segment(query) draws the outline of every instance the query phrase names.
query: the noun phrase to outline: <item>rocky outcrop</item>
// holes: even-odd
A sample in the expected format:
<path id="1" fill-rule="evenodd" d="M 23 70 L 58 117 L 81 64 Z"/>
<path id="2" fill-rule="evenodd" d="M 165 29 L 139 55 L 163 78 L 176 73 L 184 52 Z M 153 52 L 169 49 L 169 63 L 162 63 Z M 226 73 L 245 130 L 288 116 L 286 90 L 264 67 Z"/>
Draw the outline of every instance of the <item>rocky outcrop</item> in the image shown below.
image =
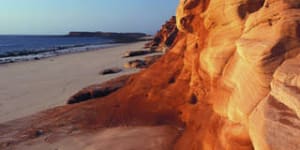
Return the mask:
<path id="1" fill-rule="evenodd" d="M 126 52 L 123 56 L 123 58 L 129 57 L 133 57 L 137 56 L 146 55 L 152 53 L 151 51 L 145 50 L 140 50 L 136 51 L 130 51 Z"/>
<path id="2" fill-rule="evenodd" d="M 164 49 L 171 46 L 174 42 L 177 36 L 178 30 L 176 26 L 176 18 L 174 15 L 170 20 L 166 22 L 156 34 L 153 39 L 153 40 L 146 44 L 145 47 L 145 48 L 149 48 L 152 50 L 162 51 Z"/>
<path id="3" fill-rule="evenodd" d="M 112 93 L 115 92 L 124 86 L 129 79 L 131 75 L 123 75 L 123 76 L 112 79 L 101 84 L 97 84 L 89 86 L 81 90 L 75 94 L 67 100 L 67 104 L 74 104 L 79 103 L 90 100 L 107 96 Z"/>
<path id="4" fill-rule="evenodd" d="M 144 57 L 144 60 L 139 59 L 131 60 L 124 64 L 124 67 L 127 68 L 147 68 L 153 64 L 157 61 L 163 56 L 161 55 L 151 55 L 153 56 L 148 56 Z"/>
<path id="5" fill-rule="evenodd" d="M 130 126 L 142 126 L 172 125 L 182 130 L 180 136 L 174 144 L 173 149 L 183 150 L 187 149 L 212 150 L 300 150 L 299 81 L 300 37 L 300 0 L 181 0 L 177 11 L 176 20 L 179 31 L 174 44 L 169 51 L 162 58 L 147 69 L 132 77 L 123 88 L 99 101 L 90 101 L 79 105 L 60 107 L 43 113 L 29 119 L 15 121 L 18 125 L 10 126 L 4 124 L 0 131 L 0 141 L 11 140 L 16 143 L 29 139 L 32 129 L 42 129 L 47 134 L 57 132 L 62 128 L 71 125 L 79 129 L 96 129 L 123 125 Z M 48 133 L 46 129 L 51 129 Z"/>
<path id="6" fill-rule="evenodd" d="M 191 122 L 190 127 L 195 132 L 202 137 L 192 139 L 197 146 L 206 149 L 235 149 L 278 150 L 291 149 L 295 150 L 300 148 L 299 141 L 299 119 L 297 103 L 298 86 L 291 86 L 296 84 L 297 70 L 292 68 L 297 66 L 295 62 L 290 60 L 296 58 L 300 51 L 299 23 L 300 16 L 299 1 L 271 0 L 252 0 L 240 1 L 236 0 L 224 1 L 215 0 L 205 1 L 189 0 L 191 1 L 181 1 L 177 13 L 177 25 L 180 31 L 186 33 L 187 40 L 186 45 L 185 63 L 191 74 L 190 88 L 199 100 L 211 107 L 213 113 L 205 120 L 211 123 L 215 121 L 219 125 L 214 125 L 203 127 Z M 189 117 L 182 117 L 189 123 L 191 119 L 200 122 L 197 118 L 205 116 L 201 114 L 184 113 Z M 189 136 L 183 136 L 182 141 L 188 146 L 191 141 L 186 141 Z M 206 132 L 213 129 L 215 133 Z"/>
<path id="7" fill-rule="evenodd" d="M 131 60 L 124 64 L 124 67 L 127 68 L 145 68 L 146 64 L 144 60 L 136 59 L 135 60 Z"/>
<path id="8" fill-rule="evenodd" d="M 156 55 L 148 56 L 144 57 L 144 59 L 146 66 L 144 67 L 148 67 L 153 64 L 157 61 L 162 57 L 162 54 L 158 54 Z"/>

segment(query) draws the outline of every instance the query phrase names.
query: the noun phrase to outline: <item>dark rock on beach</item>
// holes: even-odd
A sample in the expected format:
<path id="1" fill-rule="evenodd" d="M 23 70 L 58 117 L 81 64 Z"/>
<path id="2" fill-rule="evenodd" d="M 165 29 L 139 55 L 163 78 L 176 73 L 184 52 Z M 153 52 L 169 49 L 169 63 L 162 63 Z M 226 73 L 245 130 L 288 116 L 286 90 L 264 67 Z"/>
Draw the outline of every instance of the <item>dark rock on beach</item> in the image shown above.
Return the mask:
<path id="1" fill-rule="evenodd" d="M 99 72 L 101 73 L 98 74 L 102 75 L 105 75 L 118 73 L 122 71 L 122 69 L 118 68 L 107 68 L 109 69 L 105 69 Z"/>
<path id="2" fill-rule="evenodd" d="M 144 55 L 152 53 L 151 51 L 144 50 L 140 50 L 138 51 L 130 51 L 126 52 L 123 56 L 124 58 L 128 57 L 132 57 Z"/>
<path id="3" fill-rule="evenodd" d="M 71 97 L 67 102 L 67 104 L 73 104 L 82 102 L 90 100 L 107 96 L 112 93 L 118 90 L 123 87 L 130 77 L 132 75 L 124 75 L 119 77 L 108 81 L 101 84 L 92 85 L 83 89 Z"/>
<path id="4" fill-rule="evenodd" d="M 145 68 L 146 67 L 146 63 L 145 60 L 135 59 L 137 60 L 133 60 L 126 63 L 124 65 L 125 68 Z"/>
<path id="5" fill-rule="evenodd" d="M 132 60 L 124 64 L 124 67 L 127 68 L 147 68 L 151 65 L 155 63 L 158 59 L 162 57 L 162 55 L 152 55 L 154 56 L 150 56 L 144 57 L 144 60 L 136 59 L 137 60 Z"/>

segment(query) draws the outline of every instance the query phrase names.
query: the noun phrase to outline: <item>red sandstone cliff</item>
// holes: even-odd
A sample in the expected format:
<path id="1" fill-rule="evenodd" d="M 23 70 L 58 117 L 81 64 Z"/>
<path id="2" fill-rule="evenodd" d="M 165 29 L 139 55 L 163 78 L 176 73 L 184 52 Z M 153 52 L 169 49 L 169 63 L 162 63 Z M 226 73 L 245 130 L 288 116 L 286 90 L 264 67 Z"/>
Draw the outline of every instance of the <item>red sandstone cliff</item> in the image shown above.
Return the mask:
<path id="1" fill-rule="evenodd" d="M 177 36 L 178 32 L 178 30 L 176 24 L 176 17 L 174 16 L 172 16 L 170 20 L 166 22 L 156 34 L 153 39 L 153 40 L 146 44 L 145 47 L 145 48 L 149 48 L 152 50 L 157 50 L 159 51 L 171 46 L 172 46 Z"/>
<path id="2" fill-rule="evenodd" d="M 142 126 L 171 125 L 184 129 L 173 145 L 173 149 L 184 150 L 188 149 L 211 150 L 300 150 L 300 102 L 299 91 L 300 85 L 299 81 L 300 65 L 300 0 L 181 0 L 177 12 L 177 26 L 179 30 L 175 43 L 167 54 L 154 65 L 129 79 L 126 86 L 111 95 L 104 98 L 79 104 L 52 109 L 29 118 L 8 123 L 0 131 L 0 138 L 12 139 L 13 142 L 18 143 L 30 139 L 37 129 L 42 130 L 49 134 L 58 133 L 61 129 L 69 130 L 69 126 L 81 130 L 105 128 L 123 125 L 130 126 Z"/>

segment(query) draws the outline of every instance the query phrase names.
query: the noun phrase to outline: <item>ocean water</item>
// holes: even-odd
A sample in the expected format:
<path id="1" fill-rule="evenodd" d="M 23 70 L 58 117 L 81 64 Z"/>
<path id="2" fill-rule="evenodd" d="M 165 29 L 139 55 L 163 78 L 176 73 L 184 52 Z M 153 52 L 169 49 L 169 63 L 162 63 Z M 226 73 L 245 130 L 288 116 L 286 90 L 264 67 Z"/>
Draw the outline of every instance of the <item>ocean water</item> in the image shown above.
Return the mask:
<path id="1" fill-rule="evenodd" d="M 69 53 L 82 51 L 91 50 L 103 47 L 110 45 L 115 42 L 111 39 L 102 38 L 96 37 L 77 37 L 55 36 L 14 36 L 10 35 L 8 36 L 4 35 L 0 35 L 0 63 L 7 63 L 19 61 L 23 61 L 48 57 Z"/>

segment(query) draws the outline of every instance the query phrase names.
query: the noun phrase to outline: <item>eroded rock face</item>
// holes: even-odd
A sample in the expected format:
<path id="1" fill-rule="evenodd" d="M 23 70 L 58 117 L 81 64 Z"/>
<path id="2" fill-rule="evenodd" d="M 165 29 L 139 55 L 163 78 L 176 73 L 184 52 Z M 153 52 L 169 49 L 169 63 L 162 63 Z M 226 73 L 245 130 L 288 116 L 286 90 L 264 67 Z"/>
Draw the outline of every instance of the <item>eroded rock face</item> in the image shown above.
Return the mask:
<path id="1" fill-rule="evenodd" d="M 155 50 L 160 51 L 164 49 L 165 48 L 172 46 L 177 36 L 178 32 L 178 30 L 176 24 L 176 17 L 174 16 L 172 16 L 170 20 L 166 22 L 156 34 L 153 39 L 153 40 L 146 44 L 145 47 L 146 48 L 150 48 L 151 50 Z"/>
<path id="2" fill-rule="evenodd" d="M 190 87 L 200 100 L 212 106 L 213 114 L 218 115 L 223 118 L 224 124 L 215 125 L 214 129 L 221 137 L 205 136 L 200 140 L 196 142 L 201 147 L 205 149 L 252 149 L 251 142 L 254 149 L 262 150 L 275 149 L 300 149 L 299 118 L 299 88 L 297 84 L 298 69 L 296 69 L 299 64 L 295 58 L 300 51 L 300 40 L 298 35 L 299 29 L 300 10 L 299 7 L 300 1 L 294 0 L 287 1 L 283 0 L 244 0 L 246 1 L 234 0 L 225 1 L 217 0 L 204 0 L 196 2 L 192 0 L 182 0 L 177 13 L 177 25 L 181 32 L 188 38 L 185 59 L 192 73 Z M 227 143 L 240 143 L 234 148 Z M 187 114 L 190 118 L 182 117 L 190 122 L 191 114 Z M 202 114 L 192 115 L 195 118 L 202 116 Z M 197 133 L 207 132 L 202 128 Z M 213 139 L 215 144 L 208 142 Z M 189 55 L 188 51 L 195 51 Z M 283 106 L 278 108 L 277 104 Z M 248 147 L 246 142 L 239 141 L 248 141 Z M 221 136 L 225 132 L 225 137 Z"/>
<path id="3" fill-rule="evenodd" d="M 78 128 L 99 128 L 117 126 L 125 124 L 129 126 L 146 125 L 175 125 L 184 131 L 172 147 L 179 150 L 191 149 L 208 150 L 300 150 L 300 103 L 299 92 L 300 28 L 300 0 L 180 0 L 176 18 L 179 31 L 173 47 L 159 61 L 140 73 L 131 78 L 123 88 L 99 101 L 91 101 L 81 105 L 67 106 L 47 111 L 18 129 L 26 132 L 30 128 L 44 129 L 46 127 L 52 131 L 60 128 L 64 125 L 72 124 Z M 0 132 L 0 138 L 17 137 L 15 141 L 22 141 L 18 135 L 24 135 L 24 132 L 8 132 L 12 130 L 16 131 L 16 127 L 4 127 Z M 47 120 L 42 124 L 34 124 L 44 119 Z M 22 119 L 19 124 L 26 122 Z"/>

